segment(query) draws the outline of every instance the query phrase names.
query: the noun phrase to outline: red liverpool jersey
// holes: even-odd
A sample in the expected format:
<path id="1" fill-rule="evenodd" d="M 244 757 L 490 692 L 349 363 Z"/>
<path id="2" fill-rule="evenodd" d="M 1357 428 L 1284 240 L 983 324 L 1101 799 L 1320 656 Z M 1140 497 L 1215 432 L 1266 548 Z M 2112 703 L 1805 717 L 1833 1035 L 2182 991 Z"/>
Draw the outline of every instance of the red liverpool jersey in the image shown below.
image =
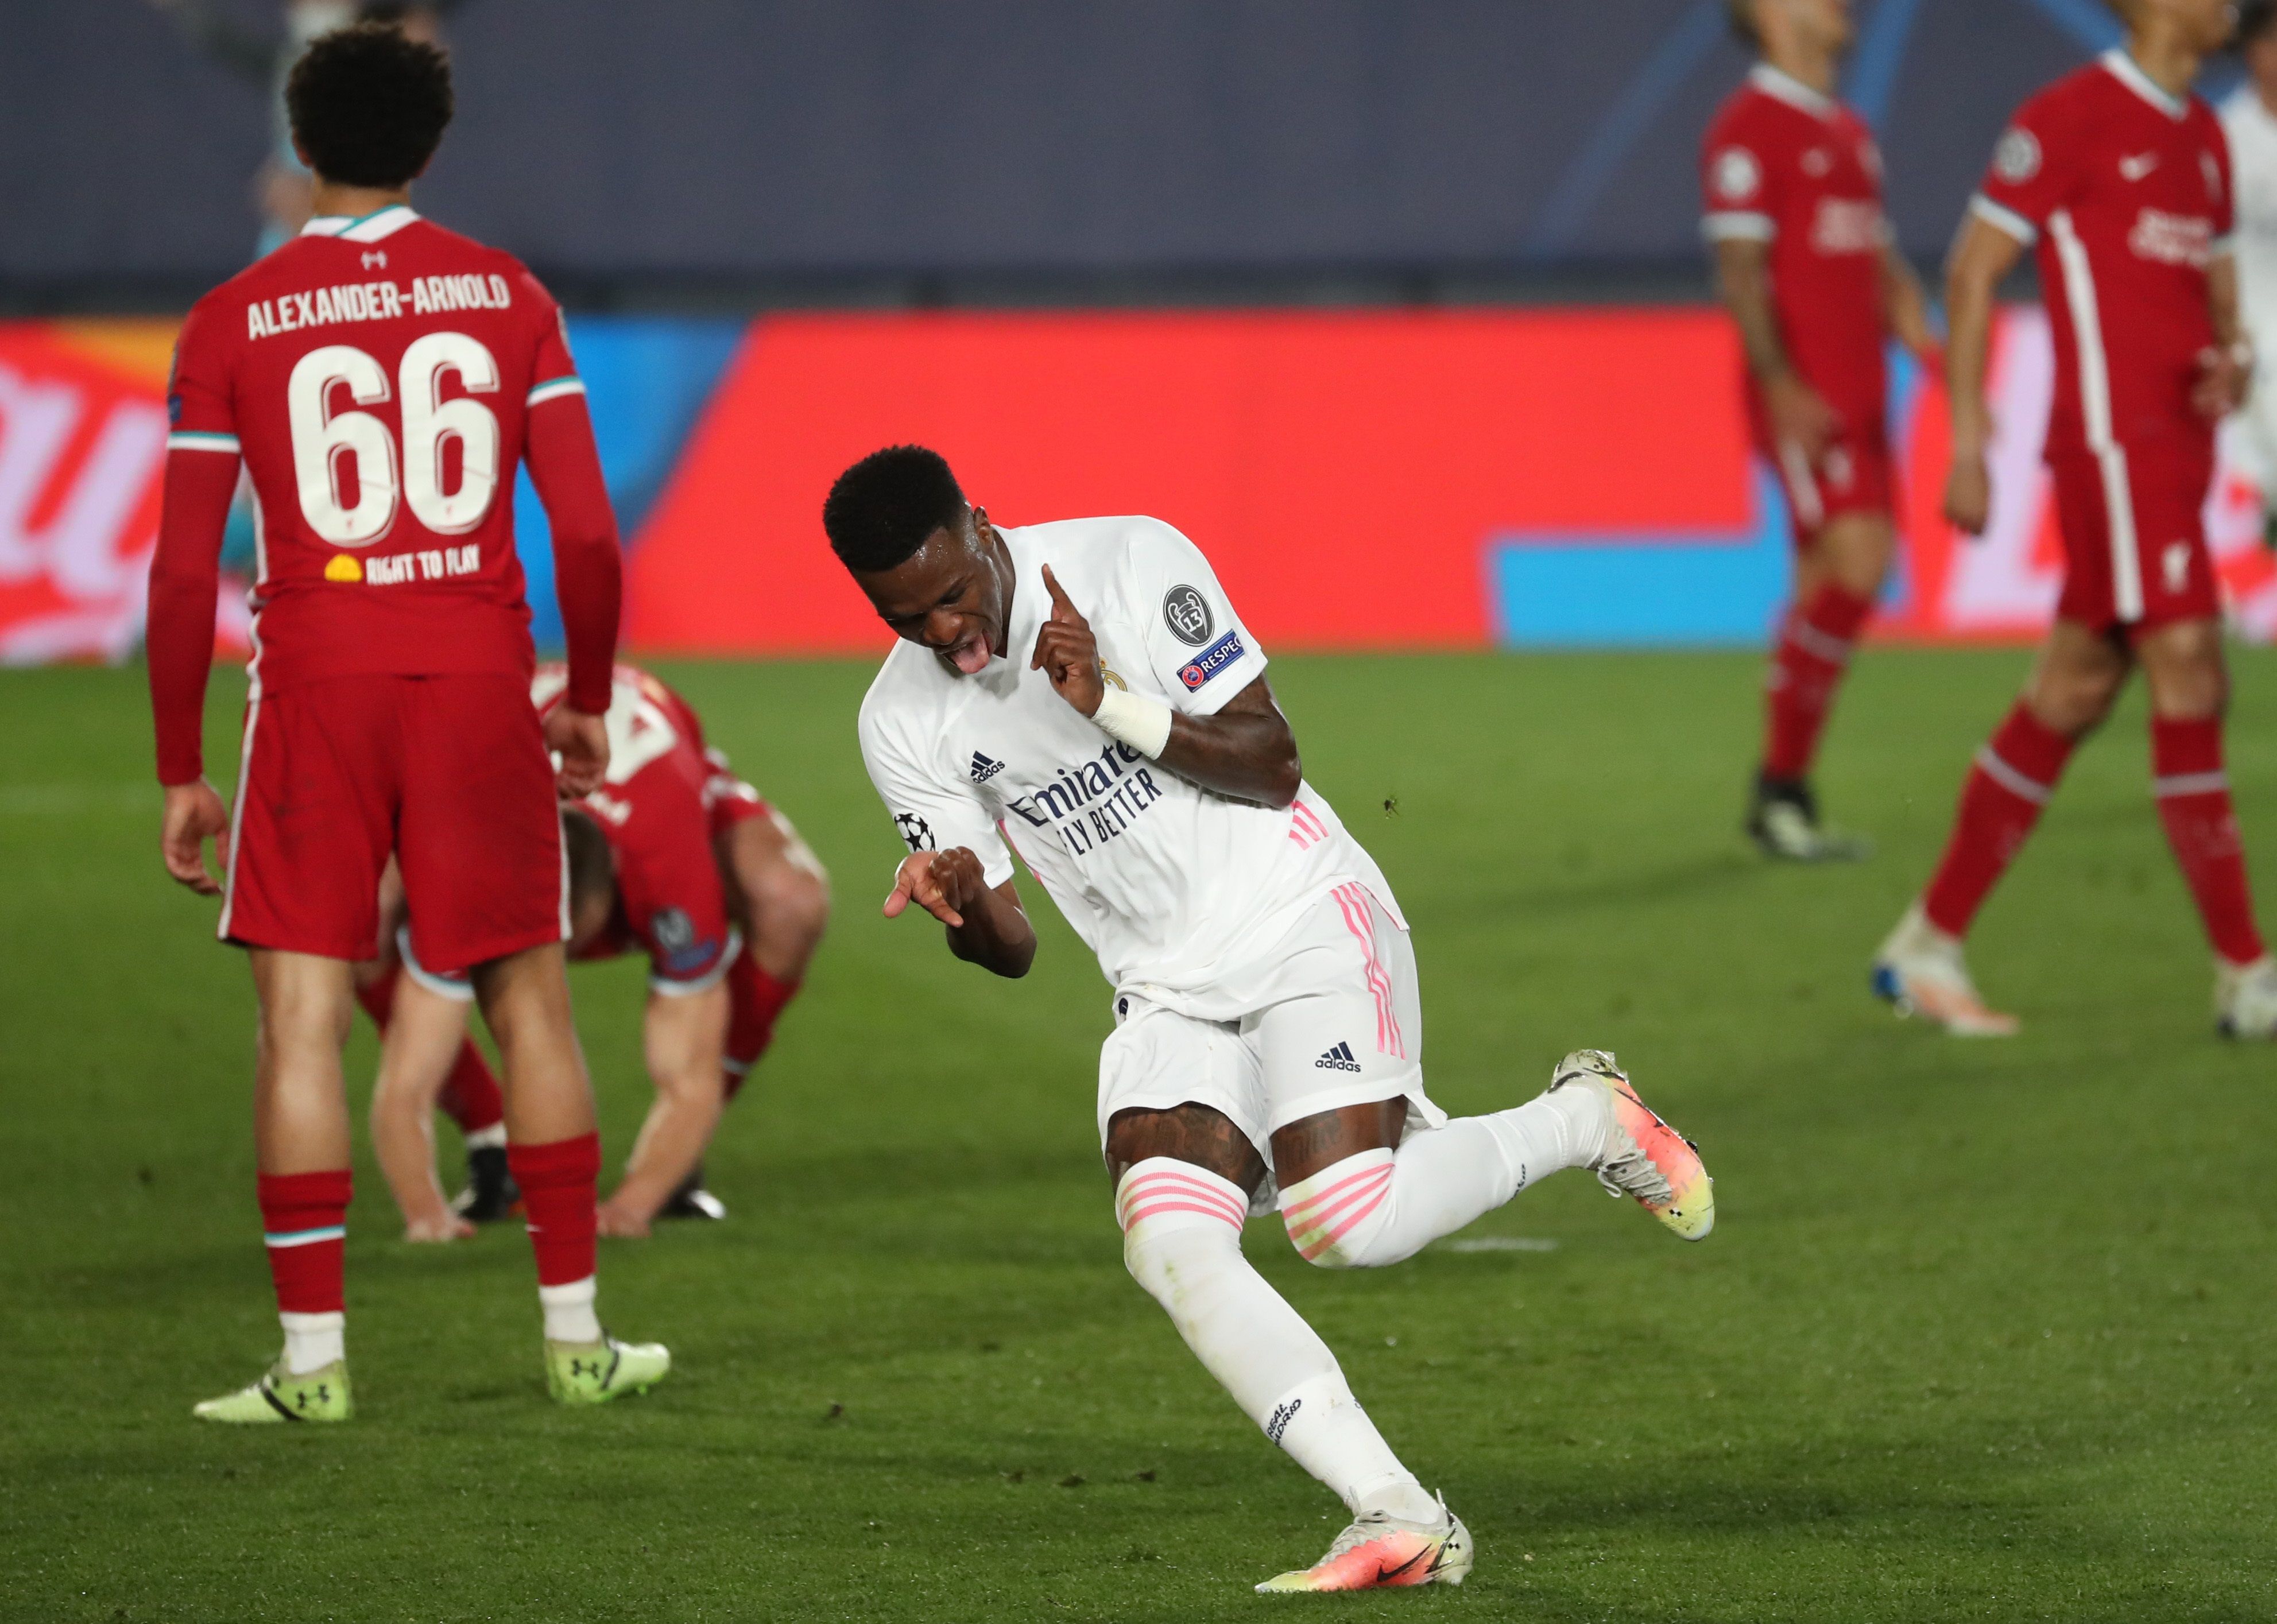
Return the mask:
<path id="1" fill-rule="evenodd" d="M 511 522 L 514 470 L 526 454 L 555 523 L 565 618 L 583 705 L 605 706 L 618 594 L 614 531 L 559 308 L 514 257 L 441 228 L 400 204 L 359 220 L 326 217 L 197 302 L 179 334 L 171 383 L 168 513 L 153 574 L 152 640 L 163 775 L 196 773 L 195 709 L 211 634 L 210 580 L 219 533 L 212 497 L 242 457 L 257 505 L 253 693 L 347 675 L 498 673 L 526 677 L 535 661 Z"/>
<path id="2" fill-rule="evenodd" d="M 2228 149 L 2219 118 L 2201 99 L 2170 96 L 2119 49 L 2029 100 L 1999 141 L 1973 213 L 2037 250 L 2056 344 L 2057 385 L 2046 443 L 2050 457 L 2162 446 L 2205 454 L 2214 429 L 2189 403 L 2202 353 L 2214 343 L 2205 270 L 2213 255 L 2228 251 L 2234 215 Z"/>
<path id="3" fill-rule="evenodd" d="M 651 986 L 666 992 L 698 991 L 716 983 L 740 949 L 727 919 L 725 889 L 713 853 L 711 817 L 704 789 L 715 769 L 705 757 L 700 725 L 685 701 L 657 678 L 629 666 L 618 665 L 606 715 L 612 757 L 604 786 L 577 804 L 601 827 L 615 860 L 618 906 L 605 934 L 580 959 L 610 958 L 641 947 L 651 960 Z M 532 698 L 542 713 L 559 703 L 568 683 L 566 667 L 550 664 L 537 669 Z"/>
<path id="4" fill-rule="evenodd" d="M 1885 311 L 1880 256 L 1891 236 L 1882 202 L 1880 158 L 1871 133 L 1854 112 L 1765 64 L 1718 111 L 1702 147 L 1703 230 L 1710 240 L 1751 239 L 1767 243 L 1775 314 L 1790 358 L 1802 378 L 1843 416 L 1847 431 L 1861 434 L 1881 423 L 1885 412 Z"/>

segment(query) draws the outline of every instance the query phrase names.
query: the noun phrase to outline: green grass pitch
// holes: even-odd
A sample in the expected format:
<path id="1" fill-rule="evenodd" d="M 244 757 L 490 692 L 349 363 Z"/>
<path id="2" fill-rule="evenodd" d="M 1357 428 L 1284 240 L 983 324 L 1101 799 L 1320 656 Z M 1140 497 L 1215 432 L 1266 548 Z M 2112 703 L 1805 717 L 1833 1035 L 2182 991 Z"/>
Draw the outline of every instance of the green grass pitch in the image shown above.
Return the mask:
<path id="1" fill-rule="evenodd" d="M 1469 1520 L 1481 1559 L 1465 1590 L 1341 1599 L 1337 1616 L 1617 1620 L 2259 1620 L 2277 1615 L 2277 1272 L 2271 1257 L 2277 1056 L 2211 1036 L 2206 955 L 2150 808 L 2139 695 L 2083 757 L 1974 942 L 1979 980 L 2028 1025 L 2017 1041 L 1967 1045 L 1898 1022 L 1864 994 L 1865 957 L 1933 861 L 1961 771 L 2025 669 L 2022 653 L 1870 651 L 1839 714 L 1822 784 L 1834 815 L 1879 841 L 1871 863 L 1818 872 L 1765 868 L 1736 835 L 1759 666 L 1737 655 L 1289 659 L 1274 668 L 1313 778 L 1381 858 L 1416 926 L 1434 1094 L 1458 1113 L 1520 1102 L 1569 1047 L 1614 1047 L 1718 1175 L 1719 1230 L 1694 1249 L 1571 1173 L 1475 1226 L 1528 1247 L 1436 1249 L 1393 1270 L 1336 1276 L 1306 1269 L 1271 1223 L 1253 1227 L 1250 1252 L 1333 1345 L 1395 1447 Z M 0 1618 L 33 1620 L 1217 1620 L 1282 1612 L 1248 1584 L 1319 1554 L 1341 1511 L 1234 1410 L 1123 1271 L 1092 1119 L 1108 989 L 1048 905 L 1036 972 L 1007 985 L 949 959 L 931 925 L 877 917 L 897 848 L 861 772 L 852 729 L 864 667 L 666 665 L 737 762 L 796 817 L 835 874 L 839 914 L 808 987 L 710 1159 L 732 1221 L 604 1247 L 603 1314 L 622 1333 L 671 1342 L 679 1371 L 650 1397 L 585 1414 L 545 1401 L 527 1246 L 511 1226 L 444 1251 L 405 1247 L 376 1169 L 361 1159 L 347 1257 L 359 1421 L 340 1430 L 202 1429 L 188 1406 L 254 1375 L 277 1342 L 252 1194 L 249 984 L 201 903 L 163 877 L 140 672 L 69 670 L 0 675 Z M 574 976 L 613 1170 L 644 1105 L 636 964 Z M 2277 658 L 2243 654 L 2232 769 L 2266 891 L 2277 888 Z M 240 685 L 217 679 L 209 736 L 226 772 Z M 350 1064 L 368 1091 L 372 1044 L 359 1032 Z"/>

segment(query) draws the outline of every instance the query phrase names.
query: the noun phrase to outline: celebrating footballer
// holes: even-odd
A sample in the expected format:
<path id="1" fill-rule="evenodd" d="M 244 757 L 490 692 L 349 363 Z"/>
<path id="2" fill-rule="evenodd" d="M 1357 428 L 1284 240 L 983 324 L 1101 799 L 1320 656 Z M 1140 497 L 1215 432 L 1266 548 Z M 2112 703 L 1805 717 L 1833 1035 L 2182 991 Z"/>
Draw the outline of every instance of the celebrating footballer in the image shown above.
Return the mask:
<path id="1" fill-rule="evenodd" d="M 1102 1048 L 1096 1117 L 1129 1269 L 1252 1422 L 1341 1499 L 1354 1520 L 1318 1561 L 1260 1584 L 1268 1592 L 1461 1583 L 1474 1559 L 1465 1525 L 1390 1450 L 1321 1338 L 1242 1255 L 1244 1220 L 1277 1208 L 1298 1254 L 1323 1269 L 1399 1262 L 1560 1170 L 1586 1166 L 1686 1239 L 1704 1239 L 1714 1221 L 1710 1181 L 1694 1149 L 1644 1105 L 1610 1054 L 1585 1048 L 1566 1056 L 1544 1093 L 1513 1109 L 1451 1120 L 1424 1091 L 1420 993 L 1406 924 L 1387 879 L 1302 774 L 1296 739 L 1266 677 L 1267 659 L 1193 543 L 1153 518 L 1097 518 L 1000 530 L 932 450 L 902 445 L 867 456 L 837 478 L 823 512 L 830 544 L 898 640 L 860 708 L 859 741 L 872 778 L 909 848 L 884 906 L 890 918 L 916 906 L 942 923 L 948 950 L 1001 977 L 1025 975 L 1038 945 L 1013 873 L 1015 851 L 1094 953 L 1113 991 L 1114 1028 Z"/>

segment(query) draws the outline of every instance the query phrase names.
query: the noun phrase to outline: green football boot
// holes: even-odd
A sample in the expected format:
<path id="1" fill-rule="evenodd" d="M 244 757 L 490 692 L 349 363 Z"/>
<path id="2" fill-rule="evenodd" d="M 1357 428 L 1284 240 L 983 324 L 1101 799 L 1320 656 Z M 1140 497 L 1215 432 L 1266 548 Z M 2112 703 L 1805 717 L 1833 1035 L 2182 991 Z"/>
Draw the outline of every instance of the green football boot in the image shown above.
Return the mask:
<path id="1" fill-rule="evenodd" d="M 665 1377 L 671 1367 L 670 1353 L 663 1345 L 627 1343 L 605 1335 L 598 1343 L 576 1343 L 546 1340 L 544 1348 L 549 1389 L 556 1401 L 569 1406 L 598 1406 L 627 1395 L 643 1392 Z"/>
<path id="2" fill-rule="evenodd" d="M 354 1407 L 346 1361 L 337 1361 L 315 1371 L 297 1376 L 287 1373 L 281 1361 L 255 1383 L 237 1391 L 194 1405 L 195 1417 L 226 1424 L 260 1424 L 308 1422 L 341 1422 L 353 1418 Z"/>

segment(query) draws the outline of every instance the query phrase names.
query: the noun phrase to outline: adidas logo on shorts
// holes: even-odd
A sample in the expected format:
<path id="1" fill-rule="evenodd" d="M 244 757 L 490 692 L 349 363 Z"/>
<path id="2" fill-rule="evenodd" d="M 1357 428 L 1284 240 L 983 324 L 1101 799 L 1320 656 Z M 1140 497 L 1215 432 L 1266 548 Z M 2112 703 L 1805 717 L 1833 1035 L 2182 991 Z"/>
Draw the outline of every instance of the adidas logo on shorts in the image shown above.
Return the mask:
<path id="1" fill-rule="evenodd" d="M 1339 1043 L 1325 1053 L 1314 1062 L 1316 1069 L 1330 1069 L 1358 1072 L 1362 1069 L 1357 1061 L 1347 1041 Z"/>
<path id="2" fill-rule="evenodd" d="M 977 750 L 973 754 L 971 766 L 971 778 L 975 784 L 986 782 L 1002 770 L 1004 764 L 988 757 Z"/>

